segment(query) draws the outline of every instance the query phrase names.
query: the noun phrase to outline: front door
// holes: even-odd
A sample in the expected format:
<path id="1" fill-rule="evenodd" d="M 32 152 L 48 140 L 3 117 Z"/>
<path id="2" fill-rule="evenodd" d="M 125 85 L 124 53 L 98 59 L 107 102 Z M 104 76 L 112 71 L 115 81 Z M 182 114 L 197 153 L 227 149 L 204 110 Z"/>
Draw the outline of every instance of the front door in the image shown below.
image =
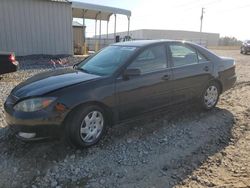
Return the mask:
<path id="1" fill-rule="evenodd" d="M 127 79 L 124 79 L 121 75 L 116 81 L 116 88 L 117 96 L 119 107 L 119 116 L 120 120 L 135 116 L 141 113 L 149 111 L 160 106 L 166 105 L 171 102 L 172 88 L 171 84 L 172 76 L 172 70 L 168 67 L 166 49 L 165 45 L 158 45 L 149 47 L 142 51 L 126 69 L 140 69 L 141 74 L 137 76 L 131 76 Z"/>

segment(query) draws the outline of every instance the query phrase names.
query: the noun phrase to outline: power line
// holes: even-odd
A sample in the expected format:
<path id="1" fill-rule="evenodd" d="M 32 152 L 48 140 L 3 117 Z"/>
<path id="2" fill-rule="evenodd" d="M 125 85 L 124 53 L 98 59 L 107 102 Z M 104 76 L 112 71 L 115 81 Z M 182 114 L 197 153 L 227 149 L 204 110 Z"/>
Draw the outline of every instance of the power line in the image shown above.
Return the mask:
<path id="1" fill-rule="evenodd" d="M 242 6 L 230 9 L 222 11 L 224 10 L 221 11 L 223 12 L 227 12 L 230 11 L 228 12 L 233 11 L 240 9 L 246 8 L 250 7 L 250 4 L 249 4 Z"/>
<path id="2" fill-rule="evenodd" d="M 214 0 L 216 1 L 209 2 L 205 4 L 196 4 L 195 6 L 188 8 L 184 9 L 184 11 L 188 12 L 201 6 L 204 7 L 208 7 L 224 0 Z"/>
<path id="3" fill-rule="evenodd" d="M 223 14 L 225 13 L 238 10 L 241 9 L 247 8 L 250 7 L 250 4 L 246 4 L 246 5 L 241 6 L 229 9 L 223 10 L 219 9 L 221 10 L 213 10 L 210 12 Z"/>
<path id="4" fill-rule="evenodd" d="M 188 8 L 184 10 L 188 10 L 196 8 L 197 6 L 201 6 L 203 7 L 208 6 L 219 3 L 222 1 L 225 1 L 223 0 L 216 0 L 209 2 L 208 2 L 204 4 L 203 4 L 201 0 L 194 0 L 196 1 L 191 1 L 187 3 L 181 4 L 174 7 L 181 8 L 186 8 L 186 7 Z"/>
<path id="5" fill-rule="evenodd" d="M 193 4 L 198 2 L 198 3 L 202 0 L 193 0 L 195 1 L 190 1 L 187 3 L 181 4 L 176 6 L 176 8 L 180 8 L 187 7 L 191 5 L 193 5 Z"/>
<path id="6" fill-rule="evenodd" d="M 205 7 L 215 4 L 217 4 L 223 0 L 216 0 L 205 4 L 202 5 L 205 6 L 207 6 Z"/>

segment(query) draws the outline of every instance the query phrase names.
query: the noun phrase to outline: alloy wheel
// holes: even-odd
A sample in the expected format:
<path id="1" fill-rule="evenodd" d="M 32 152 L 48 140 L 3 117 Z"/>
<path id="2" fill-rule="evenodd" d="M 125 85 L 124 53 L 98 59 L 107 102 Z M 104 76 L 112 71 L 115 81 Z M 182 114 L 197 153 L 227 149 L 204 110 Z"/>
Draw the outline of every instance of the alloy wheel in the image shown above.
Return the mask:
<path id="1" fill-rule="evenodd" d="M 218 90 L 216 86 L 209 86 L 206 91 L 204 97 L 204 102 L 207 107 L 207 108 L 211 108 L 217 103 L 218 97 L 219 95 Z"/>
<path id="2" fill-rule="evenodd" d="M 87 143 L 91 143 L 98 139 L 100 136 L 103 130 L 104 124 L 104 118 L 101 112 L 97 111 L 92 111 L 86 116 L 84 118 L 81 124 L 80 131 L 80 135 L 82 140 Z"/>

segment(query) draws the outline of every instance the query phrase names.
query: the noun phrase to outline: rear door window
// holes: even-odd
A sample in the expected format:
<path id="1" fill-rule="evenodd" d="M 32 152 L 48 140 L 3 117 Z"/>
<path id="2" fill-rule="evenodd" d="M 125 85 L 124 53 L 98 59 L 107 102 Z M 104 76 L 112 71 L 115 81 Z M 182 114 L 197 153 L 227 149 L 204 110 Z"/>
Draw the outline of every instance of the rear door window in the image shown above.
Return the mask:
<path id="1" fill-rule="evenodd" d="M 199 62 L 198 57 L 195 50 L 189 48 L 183 45 L 179 44 L 170 44 L 169 46 L 170 48 L 171 56 L 173 64 L 174 67 L 178 67 L 193 64 L 197 64 Z"/>

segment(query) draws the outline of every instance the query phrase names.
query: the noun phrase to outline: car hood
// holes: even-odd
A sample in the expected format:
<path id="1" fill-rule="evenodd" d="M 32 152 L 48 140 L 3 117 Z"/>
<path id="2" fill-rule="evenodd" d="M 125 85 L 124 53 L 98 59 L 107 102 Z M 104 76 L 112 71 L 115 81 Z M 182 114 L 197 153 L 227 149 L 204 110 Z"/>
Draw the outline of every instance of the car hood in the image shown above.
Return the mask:
<path id="1" fill-rule="evenodd" d="M 43 73 L 34 76 L 28 79 L 17 86 L 12 90 L 12 95 L 17 96 L 15 97 L 21 98 L 33 96 L 40 96 L 49 92 L 69 86 L 76 84 L 93 80 L 100 78 L 100 76 L 95 75 L 86 73 L 76 70 L 68 68 L 69 69 L 60 69 Z"/>

